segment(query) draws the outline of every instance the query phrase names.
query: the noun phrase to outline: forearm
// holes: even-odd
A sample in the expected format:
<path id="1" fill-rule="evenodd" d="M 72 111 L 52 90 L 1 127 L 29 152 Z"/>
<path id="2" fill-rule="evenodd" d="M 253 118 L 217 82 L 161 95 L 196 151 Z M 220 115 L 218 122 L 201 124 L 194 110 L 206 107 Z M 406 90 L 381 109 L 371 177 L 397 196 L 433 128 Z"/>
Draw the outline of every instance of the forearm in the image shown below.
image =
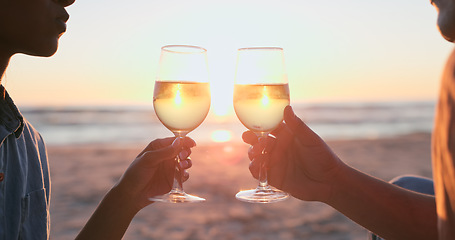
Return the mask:
<path id="1" fill-rule="evenodd" d="M 387 239 L 437 239 L 437 221 L 435 201 L 434 197 L 409 191 L 362 173 L 354 169 L 344 165 L 338 176 L 334 185 L 332 194 L 330 199 L 327 203 L 354 221 L 381 236 Z"/>
<path id="2" fill-rule="evenodd" d="M 121 239 L 126 231 L 130 223 L 138 210 L 133 207 L 130 196 L 125 195 L 113 188 L 105 196 L 89 220 L 79 234 L 76 239 L 82 239 L 86 240 L 93 239 Z"/>

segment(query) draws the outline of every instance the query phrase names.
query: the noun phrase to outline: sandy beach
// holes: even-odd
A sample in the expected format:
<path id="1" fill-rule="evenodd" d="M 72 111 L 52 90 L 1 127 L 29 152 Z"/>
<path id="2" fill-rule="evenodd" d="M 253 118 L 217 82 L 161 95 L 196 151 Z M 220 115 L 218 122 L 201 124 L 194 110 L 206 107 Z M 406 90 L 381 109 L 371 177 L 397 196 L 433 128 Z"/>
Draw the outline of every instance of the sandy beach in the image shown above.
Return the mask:
<path id="1" fill-rule="evenodd" d="M 144 209 L 136 216 L 123 239 L 189 239 L 243 239 L 254 240 L 267 239 L 350 240 L 366 239 L 367 231 L 330 207 L 316 202 L 303 202 L 293 198 L 279 203 L 269 204 L 253 204 L 240 202 L 233 197 L 239 189 L 252 188 L 256 186 L 256 180 L 252 178 L 248 170 L 247 144 L 230 142 L 199 145 L 192 150 L 193 166 L 190 171 L 190 178 L 184 185 L 185 191 L 207 198 L 206 203 L 188 204 L 175 204 L 155 203 Z M 51 223 L 51 239 L 73 239 L 88 219 L 105 193 L 117 180 L 130 163 L 145 145 L 143 146 L 96 145 L 50 146 L 48 150 L 52 176 Z M 389 139 L 330 141 L 329 144 L 344 161 L 353 167 L 387 181 L 398 175 L 411 174 L 431 177 L 430 134 L 415 134 Z"/>

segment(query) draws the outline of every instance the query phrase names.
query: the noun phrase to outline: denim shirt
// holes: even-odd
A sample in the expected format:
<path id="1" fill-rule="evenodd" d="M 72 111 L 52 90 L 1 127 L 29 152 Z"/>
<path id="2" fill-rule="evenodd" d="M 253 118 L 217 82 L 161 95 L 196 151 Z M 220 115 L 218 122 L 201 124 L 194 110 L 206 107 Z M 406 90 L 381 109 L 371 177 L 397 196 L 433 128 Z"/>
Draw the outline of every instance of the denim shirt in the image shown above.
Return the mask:
<path id="1" fill-rule="evenodd" d="M 47 154 L 43 140 L 39 134 L 26 119 L 24 119 L 3 87 L 4 86 L 0 86 L 0 239 L 10 240 L 11 239 L 49 239 L 50 227 L 49 207 L 50 201 L 50 180 Z"/>

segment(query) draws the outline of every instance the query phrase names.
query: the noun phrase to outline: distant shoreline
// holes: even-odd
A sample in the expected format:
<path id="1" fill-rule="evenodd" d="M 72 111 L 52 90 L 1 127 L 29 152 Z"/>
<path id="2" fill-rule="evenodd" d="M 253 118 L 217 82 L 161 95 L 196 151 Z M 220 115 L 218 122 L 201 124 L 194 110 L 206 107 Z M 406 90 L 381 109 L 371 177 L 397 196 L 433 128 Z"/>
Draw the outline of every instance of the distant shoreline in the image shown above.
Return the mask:
<path id="1" fill-rule="evenodd" d="M 134 144 L 147 142 L 153 139 L 173 136 L 158 120 L 152 106 L 142 107 L 111 106 L 98 108 L 93 106 L 86 107 L 53 107 L 35 108 L 22 110 L 24 115 L 42 135 L 49 145 L 84 144 Z M 303 119 L 309 127 L 325 140 L 360 139 L 378 139 L 399 136 L 416 133 L 432 133 L 435 103 L 431 101 L 403 101 L 400 102 L 326 103 L 316 104 L 297 104 L 292 107 L 297 115 Z M 225 140 L 241 141 L 241 135 L 246 129 L 236 117 L 234 113 L 226 116 L 216 116 L 211 113 L 202 124 L 188 135 L 201 143 L 212 143 L 221 133 Z"/>

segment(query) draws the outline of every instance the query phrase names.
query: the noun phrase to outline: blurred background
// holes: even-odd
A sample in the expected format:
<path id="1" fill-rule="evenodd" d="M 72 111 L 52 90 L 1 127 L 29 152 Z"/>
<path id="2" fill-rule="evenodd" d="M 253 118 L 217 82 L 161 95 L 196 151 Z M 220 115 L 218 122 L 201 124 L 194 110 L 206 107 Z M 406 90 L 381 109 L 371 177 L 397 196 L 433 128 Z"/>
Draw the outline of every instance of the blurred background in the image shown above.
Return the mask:
<path id="1" fill-rule="evenodd" d="M 154 117 L 152 102 L 154 82 L 161 46 L 169 44 L 187 44 L 205 47 L 208 51 L 213 99 L 209 119 L 225 122 L 233 120 L 235 127 L 239 125 L 232 113 L 232 88 L 235 70 L 236 50 L 241 47 L 262 46 L 278 46 L 284 48 L 293 105 L 307 108 L 299 112 L 301 117 L 320 120 L 321 107 L 330 106 L 322 112 L 331 122 L 353 117 L 356 123 L 366 120 L 358 118 L 371 106 L 388 107 L 410 107 L 418 111 L 409 114 L 433 114 L 428 108 L 436 99 L 440 75 L 452 45 L 441 38 L 436 26 L 436 12 L 428 1 L 363 1 L 359 0 L 314 2 L 310 1 L 214 1 L 198 0 L 189 2 L 177 0 L 165 1 L 150 1 L 140 0 L 130 3 L 114 0 L 85 1 L 79 0 L 67 9 L 71 15 L 68 25 L 68 32 L 62 37 L 58 52 L 52 58 L 38 58 L 20 55 L 14 57 L 4 80 L 4 84 L 24 113 L 32 108 L 36 124 L 48 141 L 59 143 L 62 139 L 54 139 L 65 129 L 57 129 L 57 133 L 48 131 L 47 125 L 78 124 L 78 128 L 89 122 L 116 124 L 120 121 L 133 121 L 133 125 L 150 123 Z M 414 121 L 415 117 L 399 111 L 387 112 L 394 122 L 402 114 Z M 139 111 L 145 111 L 131 118 L 121 114 L 125 111 Z M 323 136 L 334 137 L 336 128 L 321 132 Z M 380 134 L 367 130 L 366 134 L 370 137 Z M 382 121 L 366 114 L 367 120 Z M 356 112 L 340 110 L 340 105 Z M 145 137 L 155 137 L 155 129 Z M 46 118 L 39 117 L 39 111 L 44 111 Z M 56 114 L 62 110 L 69 118 Z M 146 132 L 132 129 L 135 135 Z M 107 113 L 102 116 L 94 116 L 95 112 Z M 419 110 L 421 105 L 413 106 L 425 102 L 423 111 Z M 80 138 L 76 141 L 95 141 Z M 309 109 L 317 109 L 316 116 Z M 201 138 L 206 139 L 212 137 L 206 134 Z M 400 134 L 404 129 L 395 129 Z M 330 114 L 329 109 L 338 111 Z M 79 134 L 87 131 L 78 129 Z M 156 135 L 166 134 L 165 130 Z M 111 140 L 119 140 L 114 135 Z"/>
<path id="2" fill-rule="evenodd" d="M 386 0 L 376 1 L 350 0 L 303 1 L 299 0 L 273 1 L 269 0 L 193 1 L 174 0 L 162 1 L 79 0 L 67 9 L 71 15 L 68 25 L 68 31 L 61 39 L 58 52 L 52 58 L 39 58 L 20 55 L 14 56 L 2 82 L 25 116 L 41 133 L 49 146 L 53 176 L 53 236 L 58 239 L 72 239 L 91 213 L 105 192 L 118 178 L 138 151 L 152 139 L 172 135 L 156 119 L 152 105 L 153 89 L 161 46 L 172 44 L 200 45 L 208 50 L 212 92 L 211 112 L 205 122 L 190 135 L 198 142 L 191 178 L 187 184 L 189 191 L 214 200 L 204 205 L 189 205 L 146 209 L 133 223 L 126 239 L 365 239 L 365 231 L 325 205 L 306 203 L 293 199 L 278 205 L 250 205 L 237 202 L 233 197 L 238 189 L 256 185 L 248 172 L 247 146 L 241 143 L 241 134 L 245 129 L 236 118 L 232 109 L 232 95 L 237 49 L 242 47 L 273 46 L 284 48 L 292 104 L 298 114 L 346 160 L 363 170 L 388 181 L 394 174 L 413 173 L 431 177 L 429 141 L 441 72 L 453 46 L 441 37 L 436 26 L 436 11 L 428 1 L 403 0 L 399 1 Z M 389 164 L 396 164 L 392 171 Z"/>

